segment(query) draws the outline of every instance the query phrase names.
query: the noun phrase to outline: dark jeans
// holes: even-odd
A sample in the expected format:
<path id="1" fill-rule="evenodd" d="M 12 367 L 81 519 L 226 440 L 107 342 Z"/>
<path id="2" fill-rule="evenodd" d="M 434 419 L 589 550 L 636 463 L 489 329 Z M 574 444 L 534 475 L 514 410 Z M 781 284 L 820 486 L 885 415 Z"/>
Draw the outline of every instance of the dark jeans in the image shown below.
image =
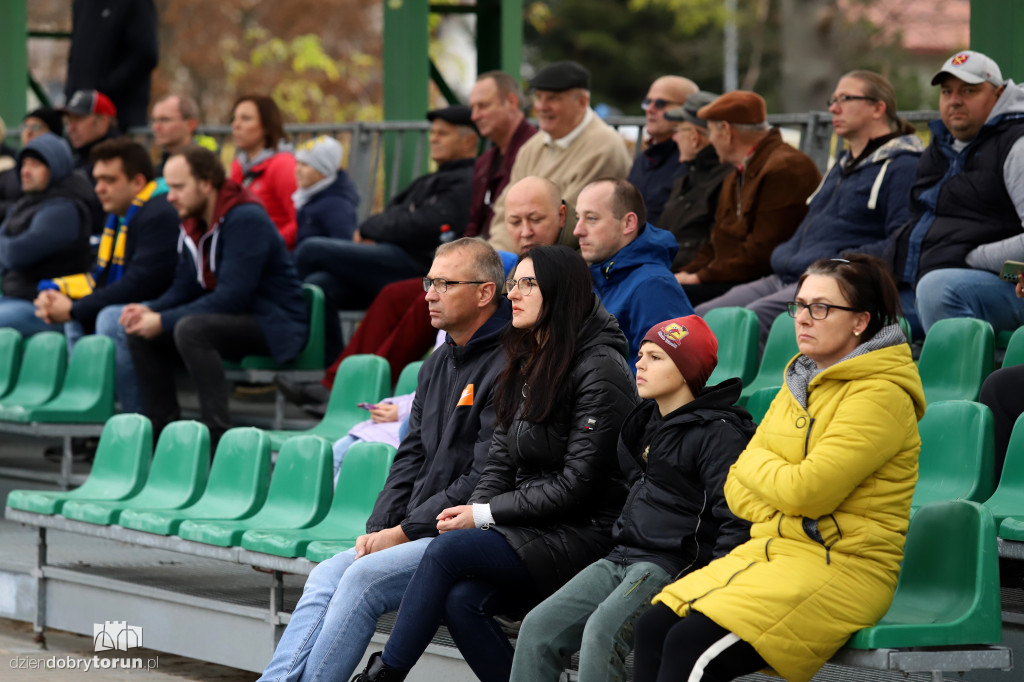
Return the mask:
<path id="1" fill-rule="evenodd" d="M 295 260 L 299 276 L 306 282 L 319 286 L 325 293 L 325 358 L 329 365 L 342 351 L 341 329 L 338 319 L 338 310 L 364 310 L 371 304 L 375 296 L 389 283 L 425 275 L 427 271 L 401 247 L 389 243 L 366 244 L 324 237 L 311 237 L 302 241 L 295 252 Z"/>
<path id="2" fill-rule="evenodd" d="M 723 295 L 741 282 L 713 282 L 708 283 L 682 285 L 683 289 L 690 301 L 691 305 L 695 307 L 700 304 Z"/>
<path id="3" fill-rule="evenodd" d="M 1011 434 L 1016 420 L 1024 411 L 1024 393 L 1020 390 L 1024 382 L 1024 364 L 1003 368 L 992 373 L 985 380 L 981 389 L 980 401 L 991 409 L 994 417 L 995 455 L 995 475 L 998 482 L 1003 467 Z"/>
<path id="4" fill-rule="evenodd" d="M 400 670 L 410 670 L 426 648 L 443 618 L 456 644 L 476 676 L 484 682 L 498 681 L 507 682 L 511 674 L 513 648 L 493 615 L 520 611 L 537 601 L 537 591 L 525 565 L 501 534 L 493 530 L 468 529 L 445 532 L 430 543 L 404 595 L 396 623 L 383 652 L 383 663 Z"/>
<path id="5" fill-rule="evenodd" d="M 635 630 L 634 682 L 671 682 L 688 679 L 701 657 L 707 656 L 701 682 L 724 682 L 764 668 L 767 664 L 751 645 L 723 628 L 701 613 L 691 610 L 687 617 L 681 618 L 662 603 L 657 603 L 640 617 Z M 708 651 L 715 646 L 716 651 Z"/>
<path id="6" fill-rule="evenodd" d="M 174 374 L 180 357 L 194 382 L 198 395 L 202 422 L 210 429 L 211 447 L 215 447 L 221 436 L 230 427 L 228 403 L 229 389 L 222 363 L 224 359 L 237 360 L 248 355 L 269 355 L 269 348 L 254 315 L 205 314 L 184 317 L 174 326 L 173 337 L 165 333 L 151 340 L 128 335 L 128 343 L 138 380 L 146 415 L 152 420 L 155 438 L 167 424 L 180 418 L 180 408 L 177 400 Z"/>

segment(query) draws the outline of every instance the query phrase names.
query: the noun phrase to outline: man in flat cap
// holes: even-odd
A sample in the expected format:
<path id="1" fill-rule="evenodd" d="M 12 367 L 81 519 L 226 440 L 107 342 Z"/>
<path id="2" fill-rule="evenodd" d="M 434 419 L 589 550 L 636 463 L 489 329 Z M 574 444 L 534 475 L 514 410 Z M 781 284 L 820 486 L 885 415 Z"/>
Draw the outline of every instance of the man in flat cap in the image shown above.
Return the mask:
<path id="1" fill-rule="evenodd" d="M 765 100 L 754 92 L 737 90 L 725 94 L 699 110 L 696 114 L 707 121 L 710 140 L 722 161 L 734 165 L 736 169 L 724 181 L 714 223 L 709 240 L 677 276 L 692 303 L 696 305 L 724 293 L 737 284 L 765 276 L 771 272 L 770 257 L 773 248 L 792 235 L 807 211 L 806 200 L 820 181 L 821 174 L 810 158 L 784 142 L 778 130 L 767 123 Z"/>
<path id="2" fill-rule="evenodd" d="M 392 282 L 425 275 L 432 261 L 435 248 L 441 243 L 454 240 L 464 233 L 469 216 L 474 161 L 479 138 L 468 106 L 456 105 L 428 112 L 427 119 L 432 122 L 429 138 L 431 157 L 438 167 L 436 172 L 419 177 L 392 199 L 381 213 L 369 217 L 359 227 L 351 241 L 326 237 L 311 237 L 303 241 L 294 253 L 300 277 L 306 282 L 319 285 L 325 294 L 325 356 L 331 362 L 343 349 L 337 309 L 365 309 L 384 286 Z"/>
<path id="3" fill-rule="evenodd" d="M 642 194 L 648 215 L 653 223 L 657 224 L 675 179 L 685 172 L 685 164 L 679 159 L 679 151 L 673 136 L 676 123 L 665 118 L 667 110 L 684 105 L 690 95 L 695 94 L 699 89 L 692 80 L 674 75 L 658 77 L 651 85 L 642 103 L 645 117 L 644 133 L 645 137 L 643 150 L 634 160 L 628 179 Z"/>
<path id="4" fill-rule="evenodd" d="M 547 178 L 559 187 L 570 212 L 566 223 L 572 225 L 576 223 L 575 203 L 580 190 L 591 181 L 601 177 L 627 178 L 631 160 L 622 137 L 596 115 L 590 106 L 590 72 L 574 61 L 562 61 L 551 64 L 540 70 L 530 82 L 534 95 L 534 108 L 541 131 L 522 146 L 512 169 L 509 186 L 530 175 Z M 490 243 L 497 248 L 514 252 L 515 246 L 505 226 L 504 193 L 495 206 L 491 226 Z M 568 230 L 563 233 L 563 242 L 575 245 L 575 239 Z"/>
<path id="5" fill-rule="evenodd" d="M 1024 261 L 1024 88 L 1003 78 L 997 64 L 984 53 L 963 51 L 949 57 L 931 81 L 940 88 L 940 120 L 930 122 L 931 142 L 921 158 L 911 196 L 911 218 L 892 246 L 894 271 L 902 286 L 916 286 L 917 308 L 925 332 L 941 318 L 974 317 L 989 321 L 996 331 L 1016 329 L 1024 323 L 1024 301 L 1016 298 L 1013 285 L 998 279 L 1005 260 Z"/>
<path id="6" fill-rule="evenodd" d="M 673 138 L 684 173 L 675 180 L 660 216 L 651 221 L 657 226 L 671 232 L 676 237 L 679 247 L 671 265 L 673 273 L 680 273 L 707 241 L 716 215 L 721 188 L 726 176 L 734 169 L 732 165 L 721 161 L 710 141 L 707 121 L 696 115 L 699 110 L 716 99 L 718 94 L 701 91 L 689 96 L 684 105 L 667 110 L 664 114 L 665 120 L 675 127 Z"/>

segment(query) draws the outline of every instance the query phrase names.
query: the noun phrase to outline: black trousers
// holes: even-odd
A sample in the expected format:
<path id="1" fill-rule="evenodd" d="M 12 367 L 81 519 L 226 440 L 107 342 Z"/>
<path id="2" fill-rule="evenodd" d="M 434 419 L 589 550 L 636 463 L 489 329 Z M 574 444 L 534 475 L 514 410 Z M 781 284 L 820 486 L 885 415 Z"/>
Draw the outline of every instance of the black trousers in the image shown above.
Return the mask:
<path id="1" fill-rule="evenodd" d="M 1024 411 L 1024 393 L 1021 389 L 1024 384 L 1024 365 L 1003 368 L 994 372 L 984 381 L 979 400 L 992 410 L 994 418 L 995 452 L 995 473 L 997 481 L 1001 473 L 1013 427 L 1017 419 Z"/>
<path id="2" fill-rule="evenodd" d="M 165 333 L 151 340 L 128 335 L 128 343 L 138 380 L 142 402 L 153 425 L 155 438 L 169 422 L 180 419 L 180 409 L 176 394 L 175 371 L 181 359 L 196 386 L 200 406 L 201 420 L 210 429 L 211 447 L 215 447 L 223 433 L 230 427 L 228 402 L 229 389 L 222 363 L 224 359 L 237 360 L 248 355 L 269 355 L 269 348 L 254 315 L 203 314 L 184 317 L 176 324 L 172 335 Z"/>
<path id="3" fill-rule="evenodd" d="M 708 283 L 681 285 L 684 291 L 690 301 L 691 305 L 695 307 L 700 304 L 718 297 L 726 293 L 741 282 L 712 282 Z"/>
<path id="4" fill-rule="evenodd" d="M 691 611 L 689 616 L 682 618 L 662 603 L 658 603 L 642 615 L 637 622 L 635 631 L 634 682 L 674 682 L 691 679 L 693 671 L 703 669 L 697 678 L 701 682 L 725 682 L 768 666 L 753 647 L 699 612 Z"/>

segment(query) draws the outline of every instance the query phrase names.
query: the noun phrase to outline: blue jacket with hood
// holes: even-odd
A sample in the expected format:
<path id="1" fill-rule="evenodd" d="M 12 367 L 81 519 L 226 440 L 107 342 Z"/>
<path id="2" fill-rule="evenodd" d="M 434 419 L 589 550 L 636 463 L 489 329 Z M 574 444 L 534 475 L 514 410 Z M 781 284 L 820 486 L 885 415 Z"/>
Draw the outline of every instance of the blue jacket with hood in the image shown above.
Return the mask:
<path id="1" fill-rule="evenodd" d="M 634 362 L 643 338 L 649 329 L 659 322 L 678 317 L 695 314 L 691 304 L 669 267 L 679 246 L 673 234 L 647 223 L 636 238 L 608 259 L 590 266 L 595 292 L 608 312 L 616 318 L 629 343 L 629 365 L 635 374 Z"/>
<path id="2" fill-rule="evenodd" d="M 46 133 L 29 142 L 18 154 L 18 171 L 27 155 L 40 160 L 49 168 L 50 176 L 48 184 L 42 191 L 25 193 L 8 211 L 0 229 L 0 286 L 3 296 L 31 300 L 35 297 L 39 280 L 81 272 L 89 266 L 91 259 L 88 241 L 92 226 L 92 214 L 88 204 L 94 195 L 91 185 L 83 176 L 74 172 L 71 148 L 65 140 L 51 133 Z"/>
<path id="3" fill-rule="evenodd" d="M 312 236 L 327 237 L 350 240 L 358 225 L 358 217 L 359 195 L 355 185 L 346 171 L 339 168 L 336 179 L 321 190 L 310 196 L 308 200 L 297 212 L 297 244 Z"/>
<path id="4" fill-rule="evenodd" d="M 792 237 L 775 248 L 771 256 L 772 271 L 786 284 L 794 283 L 812 262 L 822 258 L 833 258 L 845 253 L 865 253 L 882 257 L 889 239 L 909 219 L 909 198 L 923 144 L 914 134 L 905 134 L 886 141 L 849 170 L 851 159 L 849 150 L 843 152 L 822 181 L 818 188 L 808 199 L 809 211 Z"/>

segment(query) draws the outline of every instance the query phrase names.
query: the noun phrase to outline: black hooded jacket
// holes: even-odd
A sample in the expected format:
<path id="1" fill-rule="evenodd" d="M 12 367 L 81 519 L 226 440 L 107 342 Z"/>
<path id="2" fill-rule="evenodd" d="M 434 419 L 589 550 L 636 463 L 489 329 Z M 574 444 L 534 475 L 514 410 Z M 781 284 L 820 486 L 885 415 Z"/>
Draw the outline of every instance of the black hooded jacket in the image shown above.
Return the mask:
<path id="1" fill-rule="evenodd" d="M 384 487 L 367 522 L 367 533 L 400 525 L 409 540 L 437 536 L 436 517 L 444 508 L 465 504 L 477 483 L 486 460 L 495 421 L 493 402 L 494 384 L 505 362 L 499 338 L 511 319 L 511 304 L 503 296 L 498 309 L 464 346 L 457 346 L 450 338 L 425 361 L 419 372 L 416 393 L 411 410 L 408 435 L 402 440 Z"/>
<path id="2" fill-rule="evenodd" d="M 615 462 L 615 448 L 622 420 L 638 401 L 633 376 L 626 363 L 627 343 L 614 318 L 598 302 L 579 332 L 580 345 L 565 384 L 564 398 L 552 416 L 541 424 L 515 418 L 508 428 L 496 427 L 487 464 L 470 501 L 474 503 L 489 503 L 495 530 L 499 531 L 523 560 L 542 596 L 552 593 L 583 568 L 602 556 L 611 546 L 610 528 L 622 505 L 626 492 Z"/>
<path id="3" fill-rule="evenodd" d="M 695 400 L 662 418 L 654 401 L 644 401 L 625 419 L 618 445 L 619 463 L 631 487 L 625 506 L 613 527 L 612 536 L 617 545 L 608 556 L 608 560 L 621 564 L 652 562 L 674 575 L 695 570 L 749 539 L 749 523 L 734 516 L 727 506 L 723 488 L 729 470 L 756 430 L 748 412 L 734 404 L 743 386 L 739 379 L 730 379 L 720 384 L 705 388 Z"/>

